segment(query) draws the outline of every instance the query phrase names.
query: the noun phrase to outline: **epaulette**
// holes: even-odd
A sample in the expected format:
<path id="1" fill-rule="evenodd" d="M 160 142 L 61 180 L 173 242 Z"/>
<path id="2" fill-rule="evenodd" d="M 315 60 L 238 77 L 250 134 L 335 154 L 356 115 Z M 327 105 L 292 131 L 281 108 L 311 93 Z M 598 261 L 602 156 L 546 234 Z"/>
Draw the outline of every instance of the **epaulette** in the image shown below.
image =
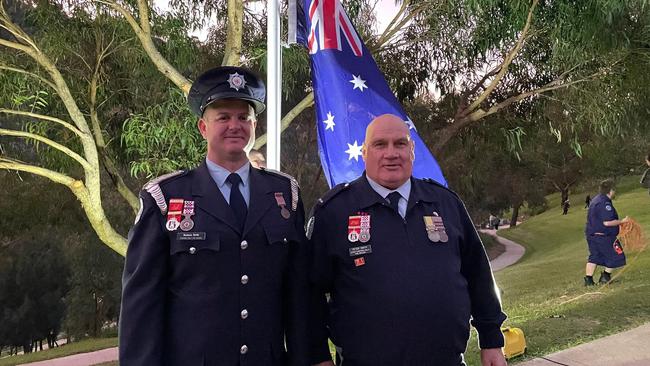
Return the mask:
<path id="1" fill-rule="evenodd" d="M 180 175 L 186 172 L 182 170 L 162 175 L 151 180 L 144 185 L 143 189 L 150 193 L 154 199 L 162 214 L 165 215 L 167 212 L 168 207 L 167 206 L 166 200 L 160 187 L 159 184 L 168 179 Z"/>
<path id="2" fill-rule="evenodd" d="M 290 181 L 291 191 L 291 206 L 293 212 L 297 210 L 299 187 L 297 180 L 292 176 L 283 172 L 263 167 L 261 167 L 260 170 L 267 173 L 285 178 Z"/>
<path id="3" fill-rule="evenodd" d="M 421 178 L 420 180 L 434 185 L 444 189 L 448 191 L 458 198 L 460 199 L 460 198 L 457 193 L 448 187 L 435 180 L 431 178 Z"/>
<path id="4" fill-rule="evenodd" d="M 312 235 L 315 221 L 315 213 L 317 209 L 325 204 L 339 193 L 343 191 L 349 187 L 351 183 L 342 183 L 337 185 L 324 194 L 325 195 L 317 200 L 317 202 L 312 208 L 309 214 L 309 218 L 305 227 L 306 233 L 306 237 L 310 240 Z"/>
<path id="5" fill-rule="evenodd" d="M 327 192 L 326 192 L 324 196 L 318 199 L 316 206 L 322 206 L 325 204 L 334 197 L 341 192 L 347 189 L 350 185 L 350 183 L 340 183 L 331 189 Z"/>

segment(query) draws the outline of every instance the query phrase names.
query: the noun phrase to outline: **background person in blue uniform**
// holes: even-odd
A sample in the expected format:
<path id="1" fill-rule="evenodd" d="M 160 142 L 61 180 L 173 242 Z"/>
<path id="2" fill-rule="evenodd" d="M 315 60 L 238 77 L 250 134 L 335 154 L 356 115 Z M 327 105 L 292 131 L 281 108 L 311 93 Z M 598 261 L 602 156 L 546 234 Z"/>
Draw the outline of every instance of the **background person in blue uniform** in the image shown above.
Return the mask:
<path id="1" fill-rule="evenodd" d="M 367 128 L 363 150 L 366 172 L 353 182 L 336 186 L 319 201 L 308 224 L 308 236 L 313 247 L 312 278 L 315 292 L 313 299 L 313 361 L 322 365 L 332 365 L 327 346 L 327 337 L 331 338 L 345 366 L 418 366 L 422 365 L 461 366 L 469 335 L 470 317 L 479 334 L 483 366 L 502 366 L 506 364 L 501 348 L 504 343 L 500 327 L 505 318 L 502 311 L 486 253 L 462 201 L 452 192 L 435 182 L 411 177 L 414 157 L 414 144 L 404 121 L 393 115 L 382 115 L 374 120 Z M 327 293 L 330 297 L 329 303 L 324 302 Z"/>
<path id="2" fill-rule="evenodd" d="M 600 183 L 600 193 L 592 199 L 588 211 L 585 233 L 589 251 L 588 261 L 587 261 L 584 280 L 586 286 L 594 285 L 593 275 L 598 265 L 605 267 L 599 279 L 599 283 L 608 283 L 611 279 L 611 274 L 614 268 L 623 267 L 626 263 L 626 259 L 621 245 L 617 238 L 619 231 L 619 226 L 628 220 L 627 215 L 623 220 L 619 220 L 618 215 L 612 203 L 615 193 L 614 184 L 613 180 L 605 180 Z"/>
<path id="3" fill-rule="evenodd" d="M 307 325 L 308 291 L 307 268 L 309 257 L 305 252 L 304 215 L 295 180 L 281 173 L 255 169 L 248 163 L 246 151 L 254 139 L 255 115 L 264 109 L 265 84 L 256 76 L 243 68 L 221 67 L 203 73 L 193 84 L 188 97 L 189 104 L 199 117 L 198 128 L 207 142 L 207 158 L 198 168 L 157 178 L 147 184 L 140 194 L 141 211 L 131 232 L 123 277 L 123 291 L 119 333 L 120 366 L 177 366 L 210 365 L 216 366 L 309 365 Z"/>

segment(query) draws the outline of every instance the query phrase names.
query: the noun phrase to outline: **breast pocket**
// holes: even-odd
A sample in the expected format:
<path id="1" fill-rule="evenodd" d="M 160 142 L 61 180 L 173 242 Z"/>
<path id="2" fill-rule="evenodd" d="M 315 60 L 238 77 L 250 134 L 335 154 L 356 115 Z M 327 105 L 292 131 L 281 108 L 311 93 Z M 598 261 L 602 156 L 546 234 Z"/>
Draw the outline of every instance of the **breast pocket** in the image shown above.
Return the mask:
<path id="1" fill-rule="evenodd" d="M 176 232 L 171 234 L 170 251 L 170 264 L 171 274 L 170 289 L 180 295 L 186 294 L 191 296 L 211 294 L 218 292 L 221 287 L 220 284 L 222 280 L 221 248 L 220 238 L 217 233 Z"/>

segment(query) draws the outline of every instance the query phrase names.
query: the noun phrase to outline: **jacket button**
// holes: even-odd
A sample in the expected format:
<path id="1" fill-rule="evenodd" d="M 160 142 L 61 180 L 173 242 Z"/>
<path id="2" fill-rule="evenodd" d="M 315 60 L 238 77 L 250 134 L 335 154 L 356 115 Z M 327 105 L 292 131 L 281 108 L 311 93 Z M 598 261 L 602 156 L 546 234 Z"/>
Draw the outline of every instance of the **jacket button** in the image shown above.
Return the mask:
<path id="1" fill-rule="evenodd" d="M 244 250 L 248 248 L 248 242 L 245 240 L 243 240 L 240 244 L 241 249 Z"/>
<path id="2" fill-rule="evenodd" d="M 248 311 L 245 309 L 244 308 L 241 312 L 241 317 L 242 319 L 246 319 L 248 316 Z"/>
<path id="3" fill-rule="evenodd" d="M 240 354 L 244 355 L 245 354 L 248 352 L 248 346 L 246 345 L 242 345 L 240 349 Z"/>
<path id="4" fill-rule="evenodd" d="M 189 249 L 189 253 L 191 254 L 195 254 L 196 252 L 196 248 L 194 247 L 190 247 Z"/>
<path id="5" fill-rule="evenodd" d="M 283 241 L 285 244 L 289 242 L 288 241 L 287 238 L 283 238 Z"/>
<path id="6" fill-rule="evenodd" d="M 249 277 L 247 275 L 243 275 L 241 278 L 241 283 L 243 284 L 247 284 L 249 280 Z"/>

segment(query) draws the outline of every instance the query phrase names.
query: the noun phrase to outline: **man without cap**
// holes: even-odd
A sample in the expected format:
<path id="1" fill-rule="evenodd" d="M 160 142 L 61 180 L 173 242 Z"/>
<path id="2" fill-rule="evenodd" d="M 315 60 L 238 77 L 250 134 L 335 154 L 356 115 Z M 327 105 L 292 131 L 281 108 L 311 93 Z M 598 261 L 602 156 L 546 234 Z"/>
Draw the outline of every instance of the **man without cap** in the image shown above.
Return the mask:
<path id="1" fill-rule="evenodd" d="M 600 193 L 593 198 L 589 206 L 585 231 L 586 239 L 588 244 L 589 254 L 586 266 L 586 274 L 584 278 L 585 286 L 595 285 L 593 279 L 593 275 L 598 265 L 605 267 L 599 279 L 599 284 L 607 284 L 611 279 L 611 275 L 614 269 L 626 265 L 626 258 L 621 244 L 617 238 L 619 231 L 619 226 L 628 221 L 627 215 L 623 220 L 619 220 L 618 214 L 611 201 L 615 196 L 615 186 L 613 180 L 609 179 L 601 182 L 599 187 Z"/>
<path id="2" fill-rule="evenodd" d="M 351 183 L 338 185 L 328 192 L 317 204 L 308 225 L 308 236 L 313 247 L 312 279 L 314 284 L 312 363 L 332 365 L 327 346 L 327 337 L 333 341 L 344 366 L 461 366 L 469 335 L 470 320 L 478 331 L 483 366 L 502 366 L 506 364 L 501 348 L 505 344 L 499 327 L 505 319 L 485 251 L 462 201 L 453 192 L 431 180 L 413 178 L 414 144 L 404 120 L 394 115 L 381 115 L 368 126 L 362 152 L 366 168 L 362 176 Z M 329 293 L 329 304 L 324 300 Z"/>
<path id="3" fill-rule="evenodd" d="M 141 208 L 130 236 L 123 278 L 123 290 L 119 334 L 120 366 L 191 365 L 211 365 L 215 366 L 308 365 L 307 329 L 308 283 L 306 276 L 309 257 L 305 252 L 304 215 L 296 181 L 285 174 L 251 167 L 246 154 L 255 138 L 256 114 L 263 112 L 265 91 L 263 82 L 248 70 L 235 67 L 220 67 L 204 72 L 193 84 L 188 97 L 191 108 L 199 116 L 198 129 L 207 143 L 207 156 L 200 166 L 192 170 L 175 172 L 149 181 L 140 193 Z"/>

